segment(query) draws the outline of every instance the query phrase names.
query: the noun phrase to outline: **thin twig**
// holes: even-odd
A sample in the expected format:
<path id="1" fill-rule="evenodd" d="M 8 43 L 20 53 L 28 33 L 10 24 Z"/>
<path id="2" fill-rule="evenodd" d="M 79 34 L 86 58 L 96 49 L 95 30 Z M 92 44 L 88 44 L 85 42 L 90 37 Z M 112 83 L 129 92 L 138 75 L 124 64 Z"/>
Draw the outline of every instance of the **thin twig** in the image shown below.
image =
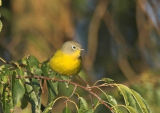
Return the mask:
<path id="1" fill-rule="evenodd" d="M 75 105 L 77 111 L 78 111 L 78 107 L 77 104 L 68 97 L 64 96 L 61 96 L 57 98 L 52 102 L 51 103 L 53 107 L 54 105 L 58 100 L 62 99 L 66 99 L 65 103 L 66 102 L 69 102 Z M 43 113 L 46 113 L 48 111 L 46 110 L 45 109 Z M 51 107 L 50 104 L 49 106 Z M 50 107 L 49 109 L 51 109 Z"/>
<path id="2" fill-rule="evenodd" d="M 77 88 L 77 86 L 76 84 L 73 90 L 71 96 L 70 94 L 70 98 L 73 96 Z"/>
<path id="3" fill-rule="evenodd" d="M 66 105 L 68 101 L 69 102 L 75 105 L 77 111 L 78 111 L 78 107 L 76 103 L 69 98 L 67 98 L 66 103 Z"/>

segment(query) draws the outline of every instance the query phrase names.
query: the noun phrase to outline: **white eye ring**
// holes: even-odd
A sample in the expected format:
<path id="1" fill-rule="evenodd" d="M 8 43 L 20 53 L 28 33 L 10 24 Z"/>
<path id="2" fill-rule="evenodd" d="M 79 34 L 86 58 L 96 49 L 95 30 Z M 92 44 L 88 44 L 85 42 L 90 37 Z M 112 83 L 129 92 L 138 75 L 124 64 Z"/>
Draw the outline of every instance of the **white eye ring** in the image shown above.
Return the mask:
<path id="1" fill-rule="evenodd" d="M 77 49 L 76 46 L 72 45 L 72 49 L 75 50 Z"/>

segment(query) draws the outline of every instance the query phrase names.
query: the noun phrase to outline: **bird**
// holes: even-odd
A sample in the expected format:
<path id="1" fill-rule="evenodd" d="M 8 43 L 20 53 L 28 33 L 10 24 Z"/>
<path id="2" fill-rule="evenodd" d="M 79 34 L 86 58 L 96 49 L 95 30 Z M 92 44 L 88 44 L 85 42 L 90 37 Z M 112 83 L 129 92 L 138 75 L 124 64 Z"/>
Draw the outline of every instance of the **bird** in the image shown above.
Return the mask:
<path id="1" fill-rule="evenodd" d="M 51 58 L 49 62 L 49 64 L 52 70 L 59 74 L 68 76 L 72 76 L 78 74 L 81 68 L 81 61 L 82 63 L 81 56 L 81 51 L 84 50 L 78 42 L 72 41 L 66 41 L 61 47 L 60 49 L 56 50 L 56 51 L 52 57 Z"/>

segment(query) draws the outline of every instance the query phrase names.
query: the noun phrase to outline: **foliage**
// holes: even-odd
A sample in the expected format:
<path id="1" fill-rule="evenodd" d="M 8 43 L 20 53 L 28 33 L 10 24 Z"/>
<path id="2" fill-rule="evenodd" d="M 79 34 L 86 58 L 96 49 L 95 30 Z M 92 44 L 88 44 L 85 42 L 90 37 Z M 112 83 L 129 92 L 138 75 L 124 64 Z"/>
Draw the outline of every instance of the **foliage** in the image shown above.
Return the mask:
<path id="1" fill-rule="evenodd" d="M 68 77 L 63 76 L 56 73 L 51 70 L 47 62 L 41 63 L 33 56 L 28 56 L 18 61 L 7 62 L 1 58 L 1 60 L 4 64 L 0 66 L 0 100 L 3 110 L 3 112 L 8 113 L 15 111 L 16 106 L 22 109 L 26 108 L 28 103 L 30 103 L 32 108 L 32 113 L 41 113 L 39 112 L 47 113 L 52 111 L 53 107 L 56 103 L 56 102 L 60 100 L 64 100 L 64 106 L 63 113 L 72 113 L 73 111 L 79 113 L 95 113 L 101 107 L 105 108 L 104 112 L 108 111 L 114 113 L 126 112 L 133 113 L 151 113 L 145 101 L 138 93 L 124 85 L 120 84 L 116 84 L 112 79 L 106 78 L 97 81 L 92 85 L 86 84 L 88 85 L 82 85 L 75 82 Z M 46 83 L 48 91 L 44 93 L 49 93 L 48 94 L 48 101 L 43 111 L 41 107 L 42 101 L 41 96 L 44 92 L 44 83 Z M 124 103 L 120 103 L 117 97 L 112 93 L 110 93 L 115 91 L 119 91 L 118 96 L 123 98 Z M 93 102 L 91 102 L 91 99 L 88 99 L 89 95 L 93 97 Z M 66 91 L 60 91 L 63 86 Z M 110 92 L 109 94 L 106 88 L 109 88 Z M 72 107 L 68 106 L 73 103 Z M 61 96 L 60 93 L 61 92 Z"/>

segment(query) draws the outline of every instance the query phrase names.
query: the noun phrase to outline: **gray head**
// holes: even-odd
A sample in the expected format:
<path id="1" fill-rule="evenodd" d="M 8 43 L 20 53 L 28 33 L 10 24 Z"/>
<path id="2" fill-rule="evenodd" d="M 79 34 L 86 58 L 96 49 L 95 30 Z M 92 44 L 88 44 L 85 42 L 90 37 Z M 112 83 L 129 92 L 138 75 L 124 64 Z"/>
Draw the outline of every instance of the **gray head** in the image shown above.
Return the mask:
<path id="1" fill-rule="evenodd" d="M 68 41 L 63 44 L 61 49 L 64 53 L 71 54 L 79 52 L 80 54 L 81 50 L 84 50 L 82 49 L 80 44 L 74 41 Z"/>

